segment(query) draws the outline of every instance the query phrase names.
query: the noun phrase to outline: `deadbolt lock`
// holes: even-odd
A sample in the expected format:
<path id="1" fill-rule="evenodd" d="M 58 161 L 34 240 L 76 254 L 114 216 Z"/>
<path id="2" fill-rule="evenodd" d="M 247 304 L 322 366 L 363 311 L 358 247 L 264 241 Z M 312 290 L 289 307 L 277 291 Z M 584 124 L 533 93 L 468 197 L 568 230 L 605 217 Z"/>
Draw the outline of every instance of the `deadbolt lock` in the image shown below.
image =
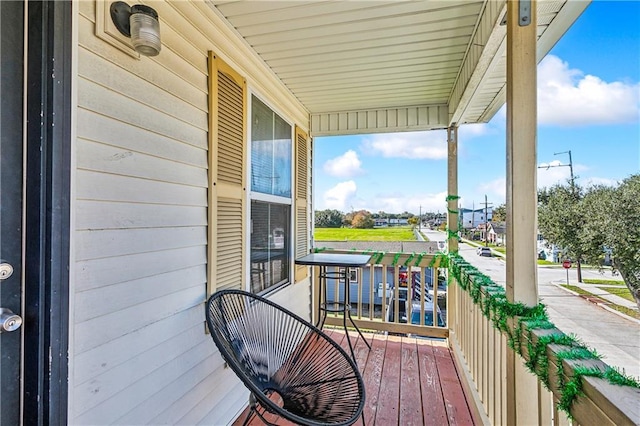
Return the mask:
<path id="1" fill-rule="evenodd" d="M 13 267 L 8 263 L 2 262 L 4 263 L 0 263 L 0 280 L 4 280 L 9 278 L 13 273 Z"/>

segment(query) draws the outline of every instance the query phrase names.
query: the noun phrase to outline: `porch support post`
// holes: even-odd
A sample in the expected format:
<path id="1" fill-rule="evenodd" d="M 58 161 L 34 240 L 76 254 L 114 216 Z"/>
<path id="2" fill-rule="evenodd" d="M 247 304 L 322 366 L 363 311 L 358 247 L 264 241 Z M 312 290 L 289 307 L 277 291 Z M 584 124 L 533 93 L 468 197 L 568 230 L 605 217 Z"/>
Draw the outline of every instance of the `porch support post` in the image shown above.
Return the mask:
<path id="1" fill-rule="evenodd" d="M 536 15 L 537 5 L 535 0 L 530 1 L 529 25 L 521 26 L 520 0 L 508 0 L 507 8 L 507 122 L 506 223 L 507 239 L 506 296 L 509 301 L 522 303 L 528 306 L 538 305 L 536 249 L 537 221 L 537 170 L 536 147 L 537 104 Z M 538 413 L 539 402 L 537 396 L 537 378 L 526 370 L 521 359 L 513 350 L 507 349 L 507 424 L 539 424 Z"/>
<path id="2" fill-rule="evenodd" d="M 448 188 L 447 207 L 448 211 L 447 220 L 447 224 L 448 234 L 447 238 L 448 244 L 448 252 L 453 253 L 458 252 L 458 239 L 457 237 L 459 217 L 458 206 L 458 157 L 457 153 L 458 141 L 458 126 L 452 125 L 447 130 L 448 152 Z"/>
<path id="3" fill-rule="evenodd" d="M 459 214 L 458 199 L 458 157 L 457 153 L 458 139 L 457 125 L 451 125 L 447 130 L 448 160 L 448 181 L 447 186 L 448 190 L 447 203 L 447 245 L 449 253 L 457 253 L 459 248 L 457 235 L 458 233 Z M 459 300 L 456 285 L 450 287 L 447 293 L 447 304 L 446 323 L 448 328 L 454 333 L 458 331 L 457 314 Z M 455 339 L 459 339 L 458 335 Z"/>

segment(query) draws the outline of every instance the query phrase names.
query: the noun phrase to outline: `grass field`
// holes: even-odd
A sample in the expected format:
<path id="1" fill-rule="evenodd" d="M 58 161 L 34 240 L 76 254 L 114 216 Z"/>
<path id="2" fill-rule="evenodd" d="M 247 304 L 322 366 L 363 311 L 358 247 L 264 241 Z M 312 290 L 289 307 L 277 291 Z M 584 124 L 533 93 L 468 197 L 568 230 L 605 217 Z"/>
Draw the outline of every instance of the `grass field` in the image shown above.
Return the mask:
<path id="1" fill-rule="evenodd" d="M 595 279 L 589 279 L 585 278 L 584 280 L 583 278 L 583 283 L 588 284 L 603 284 L 612 285 L 625 286 L 625 285 L 624 281 L 620 280 Z"/>
<path id="2" fill-rule="evenodd" d="M 406 241 L 415 241 L 416 239 L 411 227 L 392 227 L 388 228 L 363 229 L 343 228 L 315 228 L 314 237 L 315 241 Z"/>
<path id="3" fill-rule="evenodd" d="M 608 292 L 608 293 L 616 295 L 624 298 L 632 302 L 635 302 L 635 299 L 627 287 L 623 287 L 619 287 L 621 288 L 613 287 L 598 287 L 604 290 Z"/>

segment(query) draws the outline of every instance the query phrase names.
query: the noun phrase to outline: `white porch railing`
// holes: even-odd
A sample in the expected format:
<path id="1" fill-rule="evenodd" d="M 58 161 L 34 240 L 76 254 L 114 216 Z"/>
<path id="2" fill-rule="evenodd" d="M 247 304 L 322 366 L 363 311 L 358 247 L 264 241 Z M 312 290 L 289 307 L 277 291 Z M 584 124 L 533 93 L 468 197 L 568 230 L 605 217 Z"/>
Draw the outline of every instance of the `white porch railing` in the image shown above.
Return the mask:
<path id="1" fill-rule="evenodd" d="M 488 279 L 459 257 L 450 266 L 449 302 L 455 313 L 449 319 L 449 340 L 459 367 L 467 381 L 468 390 L 474 395 L 479 417 L 489 424 L 517 424 L 562 425 L 566 424 L 635 425 L 640 424 L 640 390 L 634 382 L 619 374 L 594 356 L 592 352 L 563 333 L 542 317 L 537 319 L 517 317 L 506 318 L 502 315 L 515 307 L 495 295 L 500 291 Z M 515 370 L 526 371 L 535 382 L 534 388 L 512 390 L 507 387 L 508 356 L 515 356 Z M 573 421 L 558 407 L 564 404 L 568 408 Z M 517 398 L 516 392 L 527 392 L 524 398 Z M 531 368 L 536 372 L 536 378 L 529 372 Z M 542 384 L 547 380 L 550 391 Z"/>

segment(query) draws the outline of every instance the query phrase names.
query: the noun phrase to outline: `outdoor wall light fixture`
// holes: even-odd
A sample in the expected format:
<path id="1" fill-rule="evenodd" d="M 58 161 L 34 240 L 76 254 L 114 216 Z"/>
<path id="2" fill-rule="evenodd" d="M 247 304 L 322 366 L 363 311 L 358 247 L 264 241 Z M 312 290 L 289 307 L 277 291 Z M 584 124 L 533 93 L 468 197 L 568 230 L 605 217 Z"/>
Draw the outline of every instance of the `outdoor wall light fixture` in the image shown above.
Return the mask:
<path id="1" fill-rule="evenodd" d="M 149 6 L 138 4 L 130 7 L 126 2 L 118 1 L 111 4 L 110 9 L 111 18 L 119 32 L 126 36 L 131 38 L 132 45 L 139 54 L 146 56 L 154 56 L 158 55 L 161 49 L 160 30 L 157 12 Z"/>

